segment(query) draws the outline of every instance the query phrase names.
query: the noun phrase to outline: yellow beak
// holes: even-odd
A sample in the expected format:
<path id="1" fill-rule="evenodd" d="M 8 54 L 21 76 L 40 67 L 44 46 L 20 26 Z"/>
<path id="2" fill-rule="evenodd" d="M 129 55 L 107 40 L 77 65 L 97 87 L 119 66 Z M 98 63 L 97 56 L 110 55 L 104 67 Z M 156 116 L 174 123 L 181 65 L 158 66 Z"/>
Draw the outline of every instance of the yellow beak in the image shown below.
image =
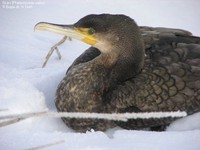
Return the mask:
<path id="1" fill-rule="evenodd" d="M 43 22 L 39 22 L 41 23 L 36 24 L 34 28 L 34 30 L 44 30 L 52 32 L 63 35 L 79 40 L 84 42 L 90 45 L 95 45 L 97 42 L 95 38 L 94 39 L 94 35 L 88 34 L 88 32 L 90 28 L 77 28 L 72 25 L 62 25 L 49 23 Z"/>

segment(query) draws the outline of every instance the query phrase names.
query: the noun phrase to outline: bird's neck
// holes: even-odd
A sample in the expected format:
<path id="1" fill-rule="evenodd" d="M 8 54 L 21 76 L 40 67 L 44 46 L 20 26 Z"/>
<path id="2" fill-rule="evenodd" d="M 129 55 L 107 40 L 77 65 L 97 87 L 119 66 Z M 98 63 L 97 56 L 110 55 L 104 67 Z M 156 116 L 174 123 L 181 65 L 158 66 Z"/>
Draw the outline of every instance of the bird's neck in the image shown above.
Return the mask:
<path id="1" fill-rule="evenodd" d="M 112 79 L 113 82 L 123 82 L 127 80 L 136 76 L 141 70 L 143 66 L 144 58 L 144 54 L 142 49 L 137 51 L 138 50 L 129 49 L 131 50 L 126 49 L 128 50 L 123 50 L 123 54 L 120 55 L 116 53 L 101 53 L 96 59 L 96 64 L 100 65 L 104 67 L 109 70 L 110 73 L 109 78 Z M 134 53 L 137 52 L 137 54 Z"/>
<path id="2" fill-rule="evenodd" d="M 113 65 L 114 67 L 116 63 L 118 58 L 118 55 L 114 53 L 102 53 L 98 56 L 97 61 L 97 63 L 104 66 L 106 68 L 113 68 Z"/>
<path id="3" fill-rule="evenodd" d="M 137 34 L 132 36 L 132 34 L 127 37 L 123 38 L 123 35 L 120 40 L 120 41 L 121 42 L 117 41 L 114 43 L 110 44 L 98 45 L 101 52 L 101 53 L 97 58 L 97 64 L 99 64 L 110 70 L 110 78 L 112 78 L 112 80 L 116 80 L 118 82 L 123 82 L 129 79 L 134 77 L 140 72 L 143 67 L 144 61 L 144 47 L 141 35 Z"/>
<path id="4" fill-rule="evenodd" d="M 116 64 L 113 69 L 111 75 L 112 73 L 112 78 L 115 78 L 116 81 L 120 83 L 123 82 L 124 82 L 130 79 L 131 78 L 133 78 L 139 74 L 143 66 L 143 60 L 142 58 L 138 59 L 139 60 L 134 59 L 134 56 L 129 54 L 130 55 L 124 55 L 123 57 L 119 57 L 116 63 Z"/>

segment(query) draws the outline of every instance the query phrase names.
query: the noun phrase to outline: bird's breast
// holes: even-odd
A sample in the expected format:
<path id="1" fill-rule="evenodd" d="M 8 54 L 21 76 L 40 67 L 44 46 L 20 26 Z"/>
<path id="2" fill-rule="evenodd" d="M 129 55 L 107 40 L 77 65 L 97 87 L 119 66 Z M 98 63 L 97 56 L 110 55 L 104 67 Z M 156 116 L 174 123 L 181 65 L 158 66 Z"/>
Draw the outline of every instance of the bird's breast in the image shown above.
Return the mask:
<path id="1" fill-rule="evenodd" d="M 69 71 L 59 85 L 56 94 L 56 105 L 58 109 L 58 110 L 62 111 L 73 112 L 102 112 L 104 108 L 103 107 L 103 96 L 109 83 L 108 79 L 106 75 L 106 71 L 103 67 L 97 66 L 92 63 L 86 64 L 88 65 L 82 64 L 78 65 L 71 69 Z"/>

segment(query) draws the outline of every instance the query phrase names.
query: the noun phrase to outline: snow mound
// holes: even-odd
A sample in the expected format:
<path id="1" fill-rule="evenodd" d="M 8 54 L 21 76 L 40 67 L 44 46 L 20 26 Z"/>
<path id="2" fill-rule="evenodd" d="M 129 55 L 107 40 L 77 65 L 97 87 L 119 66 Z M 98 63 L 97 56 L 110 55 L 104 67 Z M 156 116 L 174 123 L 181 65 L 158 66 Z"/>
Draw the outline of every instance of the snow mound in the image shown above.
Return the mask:
<path id="1" fill-rule="evenodd" d="M 0 82 L 0 86 L 1 104 L 0 109 L 2 109 L 9 110 L 4 112 L 15 113 L 32 112 L 39 111 L 47 109 L 45 102 L 45 98 L 42 92 L 41 92 L 37 89 L 30 83 L 27 81 L 23 79 L 1 79 Z"/>

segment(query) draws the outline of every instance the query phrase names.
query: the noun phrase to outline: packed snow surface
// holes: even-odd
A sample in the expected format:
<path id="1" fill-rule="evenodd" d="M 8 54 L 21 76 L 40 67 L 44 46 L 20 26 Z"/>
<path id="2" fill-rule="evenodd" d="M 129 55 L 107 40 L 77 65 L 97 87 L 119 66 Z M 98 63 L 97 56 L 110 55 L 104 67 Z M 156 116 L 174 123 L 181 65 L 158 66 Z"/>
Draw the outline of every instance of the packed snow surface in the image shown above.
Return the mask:
<path id="1" fill-rule="evenodd" d="M 1 0 L 0 5 L 0 115 L 13 114 L 42 111 L 47 110 L 52 111 L 56 111 L 54 103 L 54 97 L 57 86 L 64 75 L 67 69 L 74 59 L 82 53 L 89 46 L 78 41 L 66 42 L 59 47 L 63 59 L 58 60 L 55 52 L 46 66 L 43 70 L 41 67 L 45 57 L 51 46 L 60 40 L 62 36 L 47 32 L 40 31 L 34 32 L 34 25 L 39 22 L 50 22 L 64 24 L 72 24 L 85 15 L 90 14 L 110 13 L 115 14 L 124 14 L 134 18 L 138 25 L 160 27 L 166 27 L 179 28 L 187 30 L 200 37 L 200 22 L 199 18 L 200 14 L 200 1 L 196 0 L 139 0 L 103 0 L 99 1 L 89 0 L 60 0 L 54 1 L 48 0 Z M 200 150 L 200 113 L 193 114 L 195 115 L 178 120 L 170 125 L 166 132 L 136 131 L 131 131 L 118 128 L 112 129 L 106 132 L 99 132 L 89 131 L 86 133 L 77 133 L 68 128 L 59 118 L 34 118 L 26 119 L 17 123 L 0 128 L 0 150 L 25 149 L 33 148 L 44 149 L 84 150 L 118 150 L 122 149 L 131 150 Z"/>

